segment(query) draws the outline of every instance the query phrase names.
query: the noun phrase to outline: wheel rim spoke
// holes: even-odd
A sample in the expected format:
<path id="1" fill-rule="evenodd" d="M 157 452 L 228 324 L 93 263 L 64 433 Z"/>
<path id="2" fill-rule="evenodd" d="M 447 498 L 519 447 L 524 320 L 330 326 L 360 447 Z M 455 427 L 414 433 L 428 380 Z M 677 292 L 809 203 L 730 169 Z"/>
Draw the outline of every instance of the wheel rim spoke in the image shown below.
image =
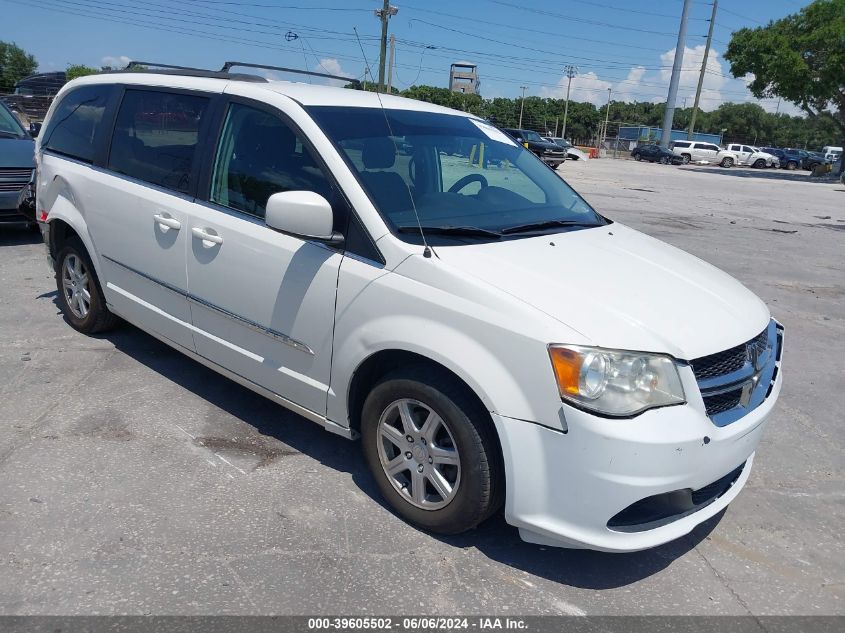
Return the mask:
<path id="1" fill-rule="evenodd" d="M 414 501 L 419 504 L 423 504 L 425 500 L 425 478 L 422 473 L 412 469 L 411 474 L 411 478 L 412 494 Z"/>
<path id="2" fill-rule="evenodd" d="M 429 411 L 429 413 L 421 427 L 419 432 L 427 441 L 429 445 L 434 445 L 434 437 L 441 423 L 440 417 L 433 411 Z"/>
<path id="3" fill-rule="evenodd" d="M 450 498 L 452 491 L 452 486 L 438 470 L 432 469 L 427 475 L 427 479 L 435 490 L 444 500 Z"/>
<path id="4" fill-rule="evenodd" d="M 392 476 L 396 477 L 395 476 L 404 471 L 408 470 L 408 464 L 403 454 L 400 454 L 388 463 L 385 467 L 386 471 Z"/>
<path id="5" fill-rule="evenodd" d="M 459 465 L 459 458 L 457 453 L 454 449 L 450 449 L 438 446 L 431 446 L 428 453 L 431 455 L 434 464 L 443 465 Z"/>
<path id="6" fill-rule="evenodd" d="M 396 428 L 383 422 L 380 426 L 380 433 L 383 438 L 386 439 L 396 446 L 401 450 L 405 445 L 407 443 L 404 435 Z"/>
<path id="7" fill-rule="evenodd" d="M 403 401 L 398 406 L 401 420 L 403 428 L 406 434 L 414 434 L 417 430 L 413 421 L 412 415 L 408 401 Z"/>

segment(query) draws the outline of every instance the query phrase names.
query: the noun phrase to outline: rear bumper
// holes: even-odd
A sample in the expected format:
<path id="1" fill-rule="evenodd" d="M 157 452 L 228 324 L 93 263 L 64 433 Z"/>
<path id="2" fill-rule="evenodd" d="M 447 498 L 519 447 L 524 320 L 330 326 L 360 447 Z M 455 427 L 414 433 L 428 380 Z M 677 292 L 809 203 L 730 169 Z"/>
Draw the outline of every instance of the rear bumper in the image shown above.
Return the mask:
<path id="1" fill-rule="evenodd" d="M 502 441 L 507 480 L 506 521 L 519 529 L 523 540 L 539 544 L 615 552 L 644 550 L 677 539 L 725 508 L 738 494 L 748 479 L 757 447 L 780 390 L 782 378 L 778 378 L 769 398 L 746 416 L 725 427 L 716 427 L 696 403 L 653 410 L 630 420 L 608 420 L 562 405 L 569 432 L 565 434 L 540 425 L 496 415 L 492 416 Z M 660 503 L 669 502 L 670 511 L 660 520 L 645 520 L 637 525 L 637 511 L 649 497 L 657 496 Z M 671 505 L 681 498 L 698 500 L 693 505 L 677 503 L 677 513 Z"/>

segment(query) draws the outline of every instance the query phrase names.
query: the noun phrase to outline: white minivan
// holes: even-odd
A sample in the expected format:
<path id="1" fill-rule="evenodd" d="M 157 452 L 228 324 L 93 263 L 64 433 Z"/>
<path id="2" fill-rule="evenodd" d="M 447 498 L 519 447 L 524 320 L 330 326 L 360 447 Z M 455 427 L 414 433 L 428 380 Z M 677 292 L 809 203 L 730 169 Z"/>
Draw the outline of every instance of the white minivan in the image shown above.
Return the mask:
<path id="1" fill-rule="evenodd" d="M 782 329 L 756 295 L 711 265 L 599 214 L 539 159 L 497 128 L 473 115 L 394 96 L 231 73 L 151 69 L 141 72 L 108 73 L 72 81 L 61 90 L 50 109 L 37 145 L 37 194 L 39 216 L 64 315 L 71 326 L 87 334 L 102 331 L 125 319 L 197 361 L 342 436 L 358 439 L 381 494 L 398 514 L 415 525 L 442 534 L 473 528 L 504 506 L 505 519 L 529 542 L 619 552 L 641 550 L 678 538 L 725 508 L 742 489 L 782 383 Z"/>

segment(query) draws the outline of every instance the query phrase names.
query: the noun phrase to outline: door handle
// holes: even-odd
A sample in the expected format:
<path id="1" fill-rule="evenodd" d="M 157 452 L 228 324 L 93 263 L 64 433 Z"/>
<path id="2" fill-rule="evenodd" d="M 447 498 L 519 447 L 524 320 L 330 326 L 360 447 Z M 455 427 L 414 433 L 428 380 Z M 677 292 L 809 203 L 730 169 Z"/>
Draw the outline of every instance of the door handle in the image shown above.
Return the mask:
<path id="1" fill-rule="evenodd" d="M 170 229 L 177 230 L 181 229 L 181 222 L 177 220 L 168 214 L 158 213 L 153 216 L 155 220 L 165 231 Z"/>
<path id="2" fill-rule="evenodd" d="M 211 248 L 214 245 L 222 244 L 223 239 L 219 234 L 208 232 L 212 230 L 210 229 L 196 227 L 192 228 L 192 233 L 195 238 L 202 240 L 203 246 L 207 248 Z"/>

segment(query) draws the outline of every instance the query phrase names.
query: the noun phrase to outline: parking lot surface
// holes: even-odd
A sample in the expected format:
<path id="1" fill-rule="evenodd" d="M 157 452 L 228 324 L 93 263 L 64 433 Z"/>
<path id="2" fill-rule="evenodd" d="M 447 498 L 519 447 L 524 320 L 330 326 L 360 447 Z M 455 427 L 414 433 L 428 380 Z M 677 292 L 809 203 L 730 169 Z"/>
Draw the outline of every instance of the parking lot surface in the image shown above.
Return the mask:
<path id="1" fill-rule="evenodd" d="M 38 236 L 22 229 L 0 230 L 0 614 L 788 614 L 845 614 L 845 485 L 843 451 L 845 444 L 845 186 L 812 181 L 806 174 L 719 167 L 676 167 L 604 159 L 567 163 L 559 170 L 600 212 L 697 255 L 732 274 L 760 296 L 786 328 L 785 385 L 745 490 L 722 516 L 701 526 L 690 536 L 654 550 L 625 555 L 545 548 L 523 543 L 499 515 L 469 534 L 439 539 L 401 522 L 381 503 L 356 444 L 335 436 L 195 363 L 129 325 L 95 339 L 74 332 L 57 313 L 55 286 Z"/>

